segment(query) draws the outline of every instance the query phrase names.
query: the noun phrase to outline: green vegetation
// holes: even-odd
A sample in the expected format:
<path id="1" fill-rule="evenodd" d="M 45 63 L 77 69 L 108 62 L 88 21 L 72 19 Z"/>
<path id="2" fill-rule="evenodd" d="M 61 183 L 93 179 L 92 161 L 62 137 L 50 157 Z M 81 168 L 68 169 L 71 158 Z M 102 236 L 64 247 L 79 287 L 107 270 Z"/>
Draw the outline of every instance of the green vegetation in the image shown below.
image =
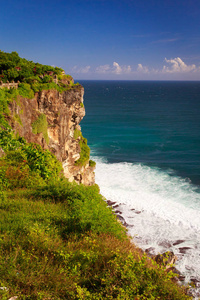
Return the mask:
<path id="1" fill-rule="evenodd" d="M 10 113 L 8 105 L 10 101 L 13 101 L 10 99 L 16 99 L 17 95 L 17 90 L 13 89 L 8 90 L 6 89 L 0 89 L 0 125 L 4 127 L 5 128 L 9 127 L 8 123 L 5 117 L 9 115 L 10 115 Z"/>
<path id="2" fill-rule="evenodd" d="M 72 85 L 73 79 L 74 78 L 70 75 L 65 75 L 67 74 L 63 75 L 62 75 L 61 79 L 65 79 L 68 80 Z"/>
<path id="3" fill-rule="evenodd" d="M 79 137 L 79 143 L 81 151 L 80 153 L 80 157 L 75 163 L 75 165 L 83 166 L 87 163 L 89 162 L 90 153 L 90 149 L 88 145 L 87 144 L 87 139 L 83 137 L 81 131 L 77 129 L 75 129 L 74 132 L 74 139 L 78 139 Z"/>
<path id="4" fill-rule="evenodd" d="M 43 150 L 39 145 L 25 143 L 27 142 L 21 137 L 16 137 L 10 129 L 0 131 L 0 146 L 4 151 L 7 155 L 0 158 L 0 186 L 2 190 L 7 189 L 22 188 L 26 188 L 36 186 L 42 186 L 47 183 L 48 180 L 58 177 L 62 170 L 61 164 L 56 158 L 56 157 L 47 150 Z"/>
<path id="5" fill-rule="evenodd" d="M 49 141 L 47 130 L 48 126 L 47 119 L 45 114 L 41 114 L 38 118 L 38 119 L 33 122 L 32 125 L 32 130 L 34 134 L 42 133 L 45 140 L 48 145 Z"/>
<path id="6" fill-rule="evenodd" d="M 17 94 L 30 99 L 34 97 L 34 93 L 44 90 L 55 89 L 61 92 L 68 90 L 81 85 L 73 84 L 72 77 L 69 75 L 63 75 L 63 69 L 46 65 L 39 64 L 32 61 L 29 61 L 23 58 L 20 58 L 17 52 L 7 53 L 0 51 L 0 79 L 3 83 L 10 82 L 20 82 L 19 87 L 17 90 Z M 68 79 L 70 83 L 68 84 L 63 84 L 61 79 Z M 58 80 L 58 83 L 55 82 L 56 76 Z"/>
<path id="7" fill-rule="evenodd" d="M 89 160 L 89 166 L 91 167 L 95 167 L 96 166 L 96 162 L 92 160 Z"/>
<path id="8" fill-rule="evenodd" d="M 82 135 L 81 131 L 76 128 L 74 130 L 74 138 L 75 140 L 79 138 L 80 137 L 82 137 Z"/>
<path id="9" fill-rule="evenodd" d="M 61 75 L 63 71 L 61 68 L 54 67 L 37 63 L 32 62 L 34 61 L 29 61 L 23 58 L 20 58 L 17 52 L 7 53 L 0 51 L 0 79 L 4 82 L 10 81 L 9 82 L 13 81 L 17 82 L 17 81 L 30 83 L 30 82 L 39 80 L 39 76 L 43 76 L 43 78 L 41 78 L 43 83 L 48 82 L 49 77 L 48 76 L 52 72 L 56 75 Z"/>
<path id="10" fill-rule="evenodd" d="M 14 114 L 14 120 L 20 124 L 21 126 L 22 124 L 22 122 L 20 117 L 19 114 Z"/>
<path id="11" fill-rule="evenodd" d="M 20 83 L 18 88 L 17 90 L 19 94 L 20 95 L 25 98 L 32 99 L 34 96 L 34 92 L 32 88 L 31 90 L 31 86 L 27 83 Z"/>

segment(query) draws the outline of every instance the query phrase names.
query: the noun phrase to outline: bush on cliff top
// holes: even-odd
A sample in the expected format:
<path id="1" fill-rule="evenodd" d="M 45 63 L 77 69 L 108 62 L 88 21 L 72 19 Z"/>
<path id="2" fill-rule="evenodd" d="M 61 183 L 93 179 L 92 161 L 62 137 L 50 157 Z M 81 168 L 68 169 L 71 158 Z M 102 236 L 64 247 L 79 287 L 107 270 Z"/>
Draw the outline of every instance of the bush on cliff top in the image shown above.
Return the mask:
<path id="1" fill-rule="evenodd" d="M 10 81 L 8 82 L 10 82 L 14 80 L 15 82 L 19 81 L 22 82 L 22 81 L 26 82 L 30 81 L 30 78 L 32 78 L 32 81 L 37 80 L 41 75 L 45 77 L 45 74 L 47 77 L 49 73 L 52 73 L 56 75 L 61 75 L 63 71 L 61 68 L 44 65 L 30 61 L 20 57 L 19 56 L 17 52 L 8 53 L 1 51 L 0 52 L 0 79 L 4 82 Z M 46 79 L 47 78 L 44 78 L 44 83 Z"/>
<path id="2" fill-rule="evenodd" d="M 59 81 L 58 84 L 54 82 L 54 76 L 58 76 L 56 77 L 62 79 L 64 70 L 60 68 L 41 64 L 30 61 L 20 57 L 17 52 L 7 53 L 0 51 L 0 79 L 3 83 L 15 81 L 13 82 L 20 82 L 18 90 L 18 94 L 26 98 L 30 99 L 34 97 L 34 93 L 44 90 L 55 89 L 61 92 L 68 90 L 77 86 L 70 81 L 70 85 L 62 84 L 62 81 Z M 69 75 L 65 76 L 70 79 L 73 78 Z"/>

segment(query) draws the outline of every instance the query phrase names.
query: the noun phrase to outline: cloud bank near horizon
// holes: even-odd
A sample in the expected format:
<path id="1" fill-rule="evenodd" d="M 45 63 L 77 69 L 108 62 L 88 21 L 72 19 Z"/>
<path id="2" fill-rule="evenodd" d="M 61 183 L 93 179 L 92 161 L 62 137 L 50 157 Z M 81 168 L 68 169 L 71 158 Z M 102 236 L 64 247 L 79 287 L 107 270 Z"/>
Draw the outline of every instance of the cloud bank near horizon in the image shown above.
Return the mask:
<path id="1" fill-rule="evenodd" d="M 190 74 L 195 73 L 197 76 L 197 72 L 200 76 L 200 67 L 199 67 L 194 64 L 190 65 L 185 63 L 179 56 L 178 57 L 169 59 L 165 58 L 164 63 L 164 64 L 160 69 L 152 68 L 149 67 L 142 64 L 143 63 L 138 63 L 137 66 L 133 67 L 130 65 L 120 65 L 118 62 L 114 61 L 112 65 L 107 64 L 98 66 L 94 68 L 90 67 L 92 66 L 87 66 L 79 68 L 80 67 L 74 66 L 71 70 L 71 72 L 75 74 L 87 74 L 106 75 L 104 74 L 111 75 L 117 75 L 115 76 L 124 75 L 129 75 L 129 77 L 132 75 L 173 75 Z"/>
<path id="2" fill-rule="evenodd" d="M 195 64 L 190 65 L 186 65 L 181 58 L 177 57 L 177 58 L 167 60 L 169 59 L 165 58 L 165 61 L 170 64 L 171 64 L 171 67 L 164 66 L 162 71 L 168 73 L 175 73 L 179 72 L 184 73 L 189 72 L 196 71 L 198 70 Z M 199 70 L 200 72 L 200 69 Z"/>

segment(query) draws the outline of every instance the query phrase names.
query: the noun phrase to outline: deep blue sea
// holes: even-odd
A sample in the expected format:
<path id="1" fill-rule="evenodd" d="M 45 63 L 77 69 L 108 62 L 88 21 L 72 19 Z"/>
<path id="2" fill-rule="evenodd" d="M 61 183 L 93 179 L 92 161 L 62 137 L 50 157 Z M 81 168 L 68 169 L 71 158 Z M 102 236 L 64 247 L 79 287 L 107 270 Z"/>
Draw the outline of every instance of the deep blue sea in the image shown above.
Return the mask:
<path id="1" fill-rule="evenodd" d="M 166 250 L 173 250 L 178 258 L 177 266 L 188 280 L 193 276 L 200 277 L 200 82 L 174 82 L 152 81 L 79 81 L 85 88 L 84 102 L 86 110 L 86 115 L 81 123 L 83 135 L 88 139 L 92 157 L 97 162 L 96 173 L 96 181 L 99 185 L 102 193 L 106 198 L 117 202 L 126 221 L 130 225 L 129 232 L 133 237 L 135 242 L 144 249 L 151 248 L 151 252 L 162 252 Z M 175 244 L 179 240 L 183 240 L 180 244 Z"/>

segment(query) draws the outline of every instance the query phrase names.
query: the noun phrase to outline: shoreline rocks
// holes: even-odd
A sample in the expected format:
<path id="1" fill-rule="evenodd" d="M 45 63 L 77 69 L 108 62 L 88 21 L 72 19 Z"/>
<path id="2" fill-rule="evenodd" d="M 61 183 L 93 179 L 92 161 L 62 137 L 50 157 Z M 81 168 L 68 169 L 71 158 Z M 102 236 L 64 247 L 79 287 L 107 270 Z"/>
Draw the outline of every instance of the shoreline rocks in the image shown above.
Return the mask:
<path id="1" fill-rule="evenodd" d="M 169 241 L 161 241 L 158 245 L 165 249 L 169 249 L 175 247 L 176 251 L 179 251 L 176 254 L 171 250 L 163 252 L 162 254 L 156 254 L 156 249 L 153 247 L 146 248 L 144 251 L 141 249 L 142 252 L 146 253 L 148 257 L 154 260 L 159 264 L 164 265 L 166 269 L 166 273 L 172 271 L 176 275 L 173 279 L 177 284 L 182 285 L 190 284 L 187 290 L 187 294 L 195 299 L 200 296 L 200 278 L 190 276 L 190 280 L 188 284 L 188 278 L 177 269 L 174 265 L 176 261 L 183 258 L 185 254 L 186 254 L 190 251 L 191 247 L 187 246 L 179 247 L 183 244 L 187 242 L 186 240 L 179 239 L 181 240 Z M 117 204 L 117 202 L 109 200 L 106 200 L 107 204 L 113 208 L 113 213 L 116 214 L 117 219 L 123 224 L 127 229 L 135 226 L 132 224 L 128 224 L 123 216 L 123 212 L 115 209 L 120 207 L 121 203 Z M 133 214 L 138 215 L 143 212 L 135 209 L 136 208 L 131 208 L 130 210 Z M 134 215 L 129 217 L 130 219 L 135 218 Z M 141 237 L 135 237 L 140 240 L 141 240 Z"/>

